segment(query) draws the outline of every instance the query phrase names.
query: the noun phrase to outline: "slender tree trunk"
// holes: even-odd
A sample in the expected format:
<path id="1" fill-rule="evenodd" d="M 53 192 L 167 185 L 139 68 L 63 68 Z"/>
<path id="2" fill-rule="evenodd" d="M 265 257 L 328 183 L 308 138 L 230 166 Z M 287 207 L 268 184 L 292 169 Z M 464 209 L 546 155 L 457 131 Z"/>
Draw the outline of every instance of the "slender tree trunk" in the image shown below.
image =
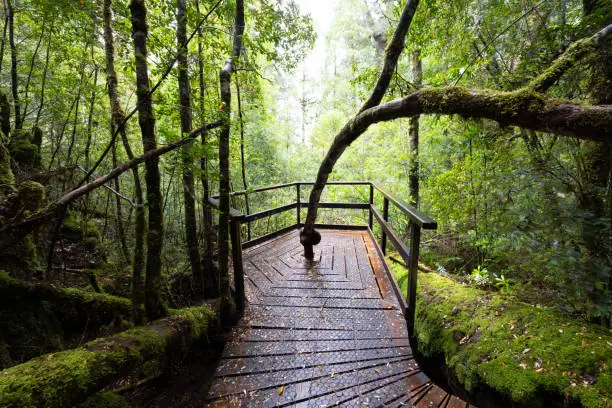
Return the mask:
<path id="1" fill-rule="evenodd" d="M 146 231 L 146 224 L 143 193 L 138 167 L 134 165 L 132 172 L 135 194 L 135 245 L 132 266 L 132 298 L 133 310 L 132 317 L 135 323 L 140 323 L 144 320 L 143 309 L 145 296 L 142 276 L 144 268 L 144 242 Z M 125 115 L 120 103 L 118 93 L 118 82 L 114 62 L 114 41 L 112 27 L 112 17 L 111 0 L 104 0 L 104 31 L 105 53 L 107 76 L 107 87 L 112 113 L 112 120 L 119 129 L 125 151 L 130 160 L 134 160 L 134 155 L 128 140 L 125 125 Z"/>
<path id="2" fill-rule="evenodd" d="M 11 58 L 11 87 L 13 99 L 14 111 L 15 118 L 14 129 L 18 130 L 22 129 L 20 99 L 19 101 L 18 85 L 17 62 L 17 53 L 14 35 L 14 9 L 10 0 L 6 0 L 9 30 L 9 42 Z"/>
<path id="3" fill-rule="evenodd" d="M 77 102 L 77 98 L 75 98 L 72 103 L 68 112 L 57 139 L 57 145 L 53 151 L 49 164 L 48 169 L 49 171 L 52 167 L 54 160 L 58 153 L 61 147 L 66 128 L 68 124 L 74 108 Z M 61 165 L 60 161 L 62 160 L 58 159 L 58 166 Z"/>
<path id="4" fill-rule="evenodd" d="M 89 109 L 87 125 L 87 140 L 85 150 L 85 167 L 88 171 L 90 164 L 90 152 L 92 139 L 93 127 L 93 116 L 95 107 L 96 97 L 96 90 L 98 78 L 98 69 L 97 66 L 94 70 L 94 76 L 92 92 L 91 92 Z"/>
<path id="5" fill-rule="evenodd" d="M 197 296 L 202 296 L 204 292 L 204 283 L 198 244 L 195 199 L 195 188 L 192 167 L 194 163 L 191 152 L 191 146 L 185 146 L 182 150 L 183 174 L 182 178 L 185 216 L 185 233 L 188 251 L 195 288 Z M 177 55 L 178 65 L 178 83 L 180 106 L 181 131 L 183 135 L 188 134 L 192 129 L 191 89 L 189 80 L 188 65 L 186 0 L 177 0 L 177 47 L 179 51 Z"/>
<path id="6" fill-rule="evenodd" d="M 40 36 L 36 46 L 35 51 L 32 57 L 27 79 L 24 89 L 24 107 L 21 121 L 22 125 L 25 121 L 29 104 L 29 100 L 28 96 L 30 84 L 34 67 L 36 62 L 36 58 L 38 54 L 45 32 L 46 20 L 43 20 Z"/>
<path id="7" fill-rule="evenodd" d="M 3 9 L 5 17 L 4 19 L 4 23 L 2 40 L 0 44 L 0 73 L 2 70 L 2 66 L 4 53 L 7 34 L 8 27 L 9 23 L 9 15 L 7 10 L 6 1 L 7 0 L 3 0 Z"/>
<path id="8" fill-rule="evenodd" d="M 121 199 L 119 195 L 121 192 L 120 187 L 119 178 L 114 178 L 114 189 L 118 194 L 114 194 L 116 201 L 116 221 L 117 233 L 121 247 L 121 252 L 126 263 L 129 264 L 130 262 L 130 256 L 125 233 L 123 222 L 123 217 L 122 210 Z M 117 168 L 117 164 L 116 143 L 112 149 L 112 162 L 113 168 Z M 114 124 L 111 128 L 111 134 L 115 133 L 114 132 Z"/>
<path id="9" fill-rule="evenodd" d="M 238 77 L 236 74 L 236 88 L 237 92 L 238 112 L 239 121 L 240 129 L 240 144 L 241 166 L 241 172 L 243 188 L 244 190 L 248 190 L 248 186 L 246 174 L 245 151 L 245 140 L 244 125 L 242 108 L 241 99 L 241 95 Z M 246 213 L 250 214 L 249 194 L 245 193 L 244 197 L 245 201 Z M 251 238 L 251 232 L 250 223 L 247 223 L 247 234 L 249 241 Z"/>
<path id="10" fill-rule="evenodd" d="M 42 76 L 41 91 L 41 99 L 39 105 L 34 123 L 34 127 L 38 127 L 39 120 L 44 106 L 45 96 L 46 83 L 49 63 L 50 59 L 51 39 L 52 30 L 49 30 L 49 32 L 45 59 L 45 63 Z"/>
<path id="11" fill-rule="evenodd" d="M 72 163 L 72 152 L 76 139 L 76 134 L 79 117 L 79 109 L 81 97 L 82 89 L 83 88 L 79 87 L 77 93 L 76 103 L 75 105 L 74 116 L 72 126 L 72 131 L 71 136 L 70 143 L 68 147 L 67 158 L 67 164 Z M 84 74 L 81 75 L 80 83 L 83 83 L 84 79 Z"/>
<path id="12" fill-rule="evenodd" d="M 242 45 L 242 38 L 245 27 L 244 5 L 243 0 L 237 0 L 233 40 L 233 50 L 231 55 L 220 72 L 220 88 L 222 103 L 223 124 L 219 136 L 219 157 L 220 179 L 219 183 L 220 199 L 219 231 L 218 240 L 220 278 L 219 282 L 220 302 L 220 320 L 225 323 L 233 318 L 235 307 L 230 291 L 230 282 L 228 266 L 229 249 L 230 193 L 230 170 L 229 155 L 230 151 L 229 140 L 230 136 L 231 94 L 231 76 L 234 69 L 234 62 L 239 58 Z"/>
<path id="13" fill-rule="evenodd" d="M 218 295 L 218 271 L 214 263 L 214 247 L 216 239 L 216 234 L 214 229 L 212 212 L 207 200 L 210 194 L 208 175 L 208 159 L 204 153 L 201 159 L 201 182 L 203 189 L 203 198 L 202 202 L 203 216 L 203 232 L 204 238 L 202 260 L 204 287 L 205 296 L 210 298 Z M 199 85 L 199 103 L 200 125 L 203 126 L 205 122 L 204 116 L 205 108 L 205 100 L 206 86 L 204 78 L 203 50 L 202 43 L 202 32 L 201 27 L 197 27 L 198 43 L 198 63 Z M 201 139 L 201 145 L 206 148 L 207 140 L 207 132 L 202 132 Z M 199 0 L 195 0 L 196 10 L 198 14 L 200 13 Z"/>
<path id="14" fill-rule="evenodd" d="M 5 93 L 0 92 L 0 129 L 4 135 L 1 143 L 8 143 L 8 137 L 10 133 L 11 129 L 11 110 L 10 103 L 8 98 Z M 9 167 L 10 170 L 10 164 Z"/>
<path id="15" fill-rule="evenodd" d="M 162 201 L 160 186 L 159 158 L 155 157 L 145 163 L 147 194 L 147 198 L 149 209 L 145 290 L 145 308 L 148 319 L 155 319 L 168 314 L 161 296 L 161 257 L 163 246 L 163 224 Z M 152 99 L 149 87 L 148 68 L 146 58 L 148 54 L 146 41 L 148 33 L 146 14 L 146 8 L 144 0 L 131 0 L 130 5 L 136 69 L 139 124 L 141 129 L 144 153 L 156 149 L 155 126 L 155 121 L 152 108 Z"/>
<path id="16" fill-rule="evenodd" d="M 419 200 L 419 116 L 415 116 L 409 119 L 409 143 L 410 157 L 409 180 L 409 191 L 412 204 L 418 208 Z M 412 53 L 412 65 L 413 83 L 417 89 L 421 87 L 422 83 L 422 68 L 420 54 L 420 50 L 418 49 Z"/>

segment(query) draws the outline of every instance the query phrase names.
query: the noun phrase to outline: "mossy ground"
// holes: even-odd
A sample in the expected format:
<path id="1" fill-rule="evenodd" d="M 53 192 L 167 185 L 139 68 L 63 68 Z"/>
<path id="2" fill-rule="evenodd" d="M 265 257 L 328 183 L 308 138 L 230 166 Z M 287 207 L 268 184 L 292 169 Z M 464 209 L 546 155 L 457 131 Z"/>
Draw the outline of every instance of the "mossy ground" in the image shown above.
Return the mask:
<path id="1" fill-rule="evenodd" d="M 556 310 L 523 303 L 508 295 L 476 289 L 435 273 L 419 273 L 419 286 L 417 298 L 417 315 L 415 327 L 419 351 L 426 356 L 443 354 L 448 366 L 468 391 L 472 392 L 485 385 L 509 397 L 513 405 L 522 407 L 557 406 L 552 401 L 561 401 L 562 405 L 578 404 L 590 408 L 610 406 L 612 382 L 612 336 L 609 330 L 574 319 Z M 404 292 L 406 287 L 406 270 L 391 261 L 390 265 Z"/>

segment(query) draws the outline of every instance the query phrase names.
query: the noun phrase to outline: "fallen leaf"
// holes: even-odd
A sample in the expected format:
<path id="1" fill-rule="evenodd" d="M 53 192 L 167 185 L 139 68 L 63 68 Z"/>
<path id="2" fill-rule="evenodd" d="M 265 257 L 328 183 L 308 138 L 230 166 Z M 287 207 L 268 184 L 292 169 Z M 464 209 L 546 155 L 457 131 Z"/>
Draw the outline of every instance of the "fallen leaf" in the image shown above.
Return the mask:
<path id="1" fill-rule="evenodd" d="M 281 386 L 278 390 L 277 392 L 279 396 L 283 394 L 284 390 L 284 386 Z"/>

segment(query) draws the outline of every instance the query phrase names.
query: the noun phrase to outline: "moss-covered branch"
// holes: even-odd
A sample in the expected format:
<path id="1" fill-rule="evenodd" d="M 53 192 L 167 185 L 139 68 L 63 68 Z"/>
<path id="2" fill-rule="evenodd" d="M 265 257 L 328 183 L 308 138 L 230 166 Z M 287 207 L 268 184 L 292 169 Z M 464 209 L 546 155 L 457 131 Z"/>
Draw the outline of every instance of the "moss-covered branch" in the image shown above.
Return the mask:
<path id="1" fill-rule="evenodd" d="M 526 88 L 530 89 L 537 92 L 544 92 L 552 86 L 566 71 L 574 66 L 584 57 L 589 54 L 598 50 L 603 43 L 607 41 L 612 33 L 612 23 L 591 37 L 580 40 L 572 44 L 561 56 L 556 59 L 550 67 L 528 84 Z"/>
<path id="2" fill-rule="evenodd" d="M 89 324 L 108 324 L 117 319 L 124 319 L 129 321 L 131 310 L 131 302 L 127 299 L 115 296 L 83 291 L 78 289 L 64 288 L 57 288 L 50 285 L 35 284 L 11 278 L 4 272 L 0 270 L 0 306 L 22 302 L 50 302 L 58 312 L 64 310 L 67 315 L 60 318 L 74 322 L 89 320 Z"/>
<path id="3" fill-rule="evenodd" d="M 571 101 L 549 98 L 539 93 L 524 89 L 512 92 L 505 92 L 486 90 L 473 90 L 461 87 L 446 87 L 442 88 L 424 88 L 404 98 L 395 100 L 366 110 L 348 121 L 335 138 L 326 156 L 320 166 L 315 184 L 311 192 L 304 231 L 313 231 L 317 213 L 317 205 L 323 188 L 337 161 L 348 146 L 360 136 L 373 124 L 386 121 L 423 114 L 459 115 L 465 118 L 482 118 L 496 121 L 505 126 L 517 126 L 529 129 L 585 139 L 612 142 L 612 106 L 591 106 Z"/>
<path id="4" fill-rule="evenodd" d="M 146 361 L 162 359 L 168 354 L 189 346 L 209 333 L 215 320 L 212 312 L 207 308 L 193 308 L 179 311 L 174 315 L 157 321 L 148 326 L 137 327 L 110 337 L 98 339 L 76 349 L 42 356 L 0 372 L 0 407 L 70 407 L 83 401 L 90 395 L 98 391 Z"/>
<path id="5" fill-rule="evenodd" d="M 11 278 L 4 272 L 0 270 L 0 306 L 4 303 L 13 303 L 17 301 L 34 302 L 52 302 L 56 308 L 65 308 L 75 315 L 80 314 L 86 315 L 89 313 L 99 315 L 100 319 L 108 324 L 117 317 L 129 320 L 131 311 L 131 302 L 127 299 L 109 295 L 90 292 L 69 288 L 58 288 L 44 284 L 35 284 Z"/>

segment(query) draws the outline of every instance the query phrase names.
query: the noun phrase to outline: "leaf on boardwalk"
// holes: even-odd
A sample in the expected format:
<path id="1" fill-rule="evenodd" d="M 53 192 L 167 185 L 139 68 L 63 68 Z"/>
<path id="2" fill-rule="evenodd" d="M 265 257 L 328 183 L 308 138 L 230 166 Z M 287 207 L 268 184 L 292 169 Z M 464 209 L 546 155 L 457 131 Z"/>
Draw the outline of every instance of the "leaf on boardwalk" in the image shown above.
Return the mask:
<path id="1" fill-rule="evenodd" d="M 284 386 L 281 386 L 278 390 L 277 392 L 279 396 L 283 394 L 284 390 Z"/>

